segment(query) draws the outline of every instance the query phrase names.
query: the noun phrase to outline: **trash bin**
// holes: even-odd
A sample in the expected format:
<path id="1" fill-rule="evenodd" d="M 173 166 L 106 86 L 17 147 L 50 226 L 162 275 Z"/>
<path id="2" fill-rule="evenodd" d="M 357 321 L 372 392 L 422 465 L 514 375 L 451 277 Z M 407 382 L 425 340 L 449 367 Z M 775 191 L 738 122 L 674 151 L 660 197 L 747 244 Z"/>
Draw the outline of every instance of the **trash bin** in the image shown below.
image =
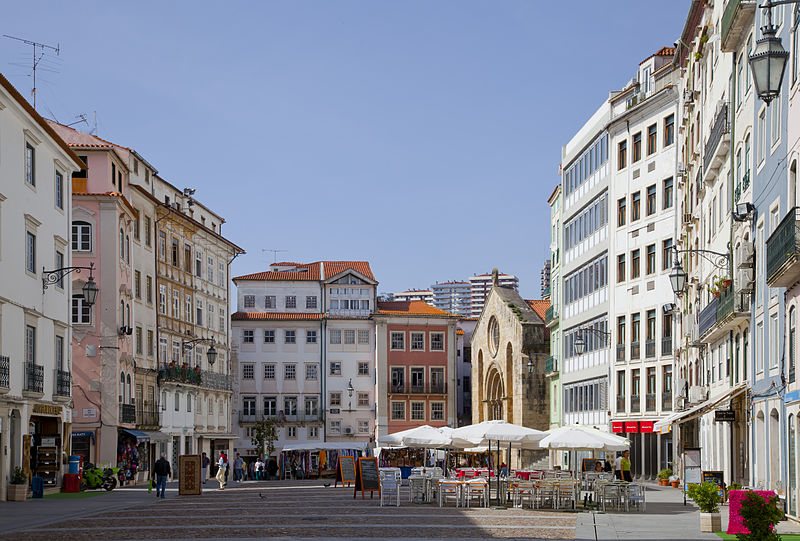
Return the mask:
<path id="1" fill-rule="evenodd" d="M 80 467 L 81 455 L 70 455 L 69 458 L 68 469 L 68 473 L 73 474 L 80 474 Z"/>
<path id="2" fill-rule="evenodd" d="M 68 493 L 75 493 L 80 492 L 80 475 L 77 473 L 68 473 L 64 474 L 63 481 L 63 492 Z"/>
<path id="3" fill-rule="evenodd" d="M 31 486 L 32 494 L 32 498 L 43 498 L 44 482 L 43 478 L 40 476 L 33 476 Z"/>

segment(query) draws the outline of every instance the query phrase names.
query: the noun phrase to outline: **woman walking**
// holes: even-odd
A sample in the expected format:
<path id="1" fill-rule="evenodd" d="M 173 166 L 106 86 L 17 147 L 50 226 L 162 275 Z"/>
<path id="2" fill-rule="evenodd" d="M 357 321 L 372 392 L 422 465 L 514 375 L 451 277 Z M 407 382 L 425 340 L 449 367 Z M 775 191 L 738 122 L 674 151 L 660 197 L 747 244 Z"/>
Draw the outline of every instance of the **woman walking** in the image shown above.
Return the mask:
<path id="1" fill-rule="evenodd" d="M 219 483 L 220 490 L 224 489 L 226 485 L 226 479 L 225 481 L 228 466 L 228 462 L 226 457 L 224 453 L 220 453 L 218 464 L 218 471 L 216 475 L 216 479 Z"/>

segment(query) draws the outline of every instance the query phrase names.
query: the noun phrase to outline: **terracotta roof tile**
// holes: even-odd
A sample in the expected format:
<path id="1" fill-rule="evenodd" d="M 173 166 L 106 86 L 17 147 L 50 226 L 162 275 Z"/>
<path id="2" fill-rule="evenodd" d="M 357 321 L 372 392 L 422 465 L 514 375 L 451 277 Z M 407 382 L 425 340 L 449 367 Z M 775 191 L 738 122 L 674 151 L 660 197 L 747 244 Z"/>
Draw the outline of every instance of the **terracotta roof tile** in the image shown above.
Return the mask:
<path id="1" fill-rule="evenodd" d="M 545 313 L 547 309 L 551 306 L 551 302 L 548 300 L 525 300 L 525 301 L 537 315 L 541 318 L 544 323 L 545 320 Z"/>
<path id="2" fill-rule="evenodd" d="M 286 281 L 315 281 L 327 279 L 346 270 L 351 269 L 371 279 L 375 280 L 368 262 L 364 261 L 320 261 L 309 263 L 292 263 L 286 262 L 274 264 L 270 266 L 295 266 L 297 270 L 274 271 L 270 270 L 234 277 L 233 280 L 263 280 Z"/>
<path id="3" fill-rule="evenodd" d="M 326 279 L 336 275 L 345 270 L 350 269 L 354 270 L 359 273 L 366 276 L 372 280 L 375 280 L 368 262 L 366 261 L 323 261 L 321 262 L 324 267 L 323 277 Z"/>
<path id="4" fill-rule="evenodd" d="M 435 316 L 454 317 L 454 315 L 446 311 L 441 310 L 430 305 L 422 301 L 385 301 L 377 303 L 378 313 L 389 315 L 401 315 L 405 314 L 412 315 L 428 315 Z"/>
<path id="5" fill-rule="evenodd" d="M 248 321 L 271 320 L 304 320 L 308 321 L 319 320 L 323 319 L 323 314 L 319 313 L 300 313 L 248 312 L 236 312 L 231 315 L 231 319 L 235 321 Z"/>

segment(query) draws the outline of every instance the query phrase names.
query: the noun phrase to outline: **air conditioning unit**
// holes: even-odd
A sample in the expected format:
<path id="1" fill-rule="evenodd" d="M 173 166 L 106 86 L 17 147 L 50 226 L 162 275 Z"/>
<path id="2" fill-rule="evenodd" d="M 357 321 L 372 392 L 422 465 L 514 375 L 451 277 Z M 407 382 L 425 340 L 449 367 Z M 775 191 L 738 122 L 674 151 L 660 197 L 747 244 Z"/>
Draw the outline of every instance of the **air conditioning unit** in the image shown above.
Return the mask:
<path id="1" fill-rule="evenodd" d="M 698 403 L 706 400 L 707 396 L 707 390 L 705 386 L 693 386 L 689 388 L 689 403 Z"/>
<path id="2" fill-rule="evenodd" d="M 753 243 L 748 241 L 743 241 L 738 247 L 736 260 L 739 268 L 752 268 L 753 265 L 754 249 Z"/>
<path id="3" fill-rule="evenodd" d="M 340 413 L 340 409 L 338 408 L 330 408 L 329 411 L 330 414 L 338 414 Z"/>
<path id="4" fill-rule="evenodd" d="M 676 393 L 676 398 L 686 398 L 686 381 L 680 377 L 676 377 L 674 382 L 674 386 Z"/>
<path id="5" fill-rule="evenodd" d="M 345 426 L 343 429 L 345 435 L 353 435 L 353 428 L 349 426 Z"/>
<path id="6" fill-rule="evenodd" d="M 753 291 L 753 268 L 739 268 L 737 272 L 737 280 L 735 286 L 736 290 L 743 291 Z"/>

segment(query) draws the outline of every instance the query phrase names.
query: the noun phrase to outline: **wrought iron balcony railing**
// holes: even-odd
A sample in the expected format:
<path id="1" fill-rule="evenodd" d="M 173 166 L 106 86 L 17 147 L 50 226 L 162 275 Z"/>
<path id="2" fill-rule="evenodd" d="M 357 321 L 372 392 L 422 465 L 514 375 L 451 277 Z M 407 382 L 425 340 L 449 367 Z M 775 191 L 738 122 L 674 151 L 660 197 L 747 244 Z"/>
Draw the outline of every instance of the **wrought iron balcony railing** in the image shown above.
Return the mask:
<path id="1" fill-rule="evenodd" d="M 656 393 L 648 393 L 645 397 L 645 407 L 646 411 L 650 412 L 651 411 L 655 411 L 656 407 Z"/>
<path id="2" fill-rule="evenodd" d="M 0 388 L 8 389 L 10 385 L 10 360 L 8 356 L 0 356 Z"/>
<path id="3" fill-rule="evenodd" d="M 617 362 L 624 362 L 625 360 L 625 344 L 617 344 L 617 348 L 616 357 Z"/>
<path id="4" fill-rule="evenodd" d="M 767 283 L 772 287 L 785 287 L 793 284 L 800 276 L 800 208 L 792 207 L 767 240 L 766 245 L 767 258 L 766 267 Z"/>
<path id="5" fill-rule="evenodd" d="M 136 409 L 134 404 L 129 404 L 122 403 L 120 406 L 120 422 L 124 424 L 135 424 L 136 420 Z"/>
<path id="6" fill-rule="evenodd" d="M 25 363 L 25 372 L 26 376 L 25 381 L 25 390 L 30 392 L 43 393 L 44 381 L 44 367 L 33 363 Z"/>
<path id="7" fill-rule="evenodd" d="M 637 342 L 631 342 L 630 347 L 630 356 L 631 360 L 636 360 L 640 359 L 640 344 L 637 340 Z"/>
<path id="8" fill-rule="evenodd" d="M 672 391 L 663 391 L 662 394 L 662 411 L 672 411 Z"/>
<path id="9" fill-rule="evenodd" d="M 653 339 L 649 340 L 646 340 L 645 347 L 645 358 L 652 358 L 656 356 L 656 341 Z"/>
<path id="10" fill-rule="evenodd" d="M 71 395 L 71 387 L 72 383 L 71 378 L 71 373 L 68 371 L 57 369 L 55 371 L 55 395 L 60 396 L 67 397 Z"/>
<path id="11" fill-rule="evenodd" d="M 634 413 L 638 413 L 641 411 L 640 400 L 640 395 L 632 395 L 631 398 L 631 412 Z"/>
<path id="12" fill-rule="evenodd" d="M 662 356 L 668 356 L 672 355 L 673 349 L 672 340 L 672 336 L 662 337 L 662 350 L 661 352 Z"/>

